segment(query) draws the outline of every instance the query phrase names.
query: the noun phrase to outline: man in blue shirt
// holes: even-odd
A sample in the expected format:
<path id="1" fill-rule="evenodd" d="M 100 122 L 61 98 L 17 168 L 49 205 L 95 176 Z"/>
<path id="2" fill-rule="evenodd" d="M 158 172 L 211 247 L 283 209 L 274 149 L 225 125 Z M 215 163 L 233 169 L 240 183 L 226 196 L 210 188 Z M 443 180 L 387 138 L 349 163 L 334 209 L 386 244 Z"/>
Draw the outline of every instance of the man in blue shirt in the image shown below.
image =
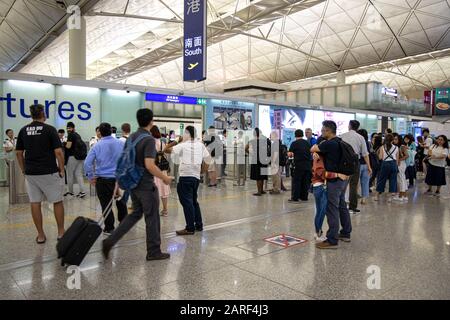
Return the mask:
<path id="1" fill-rule="evenodd" d="M 112 198 L 116 183 L 115 174 L 118 159 L 124 148 L 124 142 L 112 137 L 112 129 L 110 123 L 102 123 L 99 127 L 101 138 L 92 148 L 89 152 L 85 160 L 84 167 L 85 172 L 91 184 L 95 186 L 96 190 L 103 212 L 104 212 Z M 116 201 L 119 223 L 128 215 L 126 204 L 121 201 Z M 108 216 L 105 222 L 104 234 L 109 234 L 113 231 L 115 222 L 113 213 Z"/>
<path id="2" fill-rule="evenodd" d="M 313 132 L 311 128 L 307 128 L 305 131 L 305 133 L 306 139 L 311 146 L 315 146 L 313 145 L 317 144 L 317 139 L 314 137 Z"/>

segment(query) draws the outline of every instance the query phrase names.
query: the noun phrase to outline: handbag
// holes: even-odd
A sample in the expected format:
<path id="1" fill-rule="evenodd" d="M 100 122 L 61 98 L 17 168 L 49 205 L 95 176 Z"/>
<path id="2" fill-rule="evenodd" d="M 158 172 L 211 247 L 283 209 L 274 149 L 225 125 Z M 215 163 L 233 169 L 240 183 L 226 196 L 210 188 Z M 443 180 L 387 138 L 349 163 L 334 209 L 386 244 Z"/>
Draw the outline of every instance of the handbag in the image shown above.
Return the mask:
<path id="1" fill-rule="evenodd" d="M 165 171 L 169 172 L 170 170 L 170 164 L 165 155 L 162 148 L 162 141 L 160 144 L 160 151 L 157 152 L 157 157 L 156 155 L 155 163 L 161 171 Z"/>

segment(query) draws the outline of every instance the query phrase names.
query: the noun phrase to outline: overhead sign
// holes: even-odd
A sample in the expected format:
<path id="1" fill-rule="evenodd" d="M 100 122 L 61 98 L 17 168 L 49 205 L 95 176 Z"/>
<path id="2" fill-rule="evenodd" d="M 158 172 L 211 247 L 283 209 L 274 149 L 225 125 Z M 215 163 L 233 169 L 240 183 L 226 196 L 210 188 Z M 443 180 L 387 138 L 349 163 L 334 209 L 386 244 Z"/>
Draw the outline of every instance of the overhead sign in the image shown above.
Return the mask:
<path id="1" fill-rule="evenodd" d="M 435 90 L 434 111 L 434 115 L 450 115 L 450 88 L 437 88 Z"/>
<path id="2" fill-rule="evenodd" d="M 301 238 L 288 235 L 284 234 L 280 234 L 280 235 L 273 236 L 265 239 L 264 240 L 273 244 L 281 246 L 285 248 L 287 248 L 296 245 L 302 244 L 307 242 L 307 240 Z"/>
<path id="3" fill-rule="evenodd" d="M 398 93 L 397 89 L 384 87 L 382 89 L 382 94 L 395 97 L 398 97 Z"/>
<path id="4" fill-rule="evenodd" d="M 207 54 L 207 45 L 206 41 L 207 35 L 207 0 L 184 0 L 184 49 L 183 47 L 184 64 L 183 77 L 184 81 L 201 81 L 206 79 L 206 74 L 207 68 L 206 64 Z"/>
<path id="5" fill-rule="evenodd" d="M 170 103 L 189 104 L 196 105 L 198 101 L 198 98 L 194 97 L 181 96 L 173 95 L 155 94 L 153 93 L 146 93 L 146 101 L 148 101 Z"/>

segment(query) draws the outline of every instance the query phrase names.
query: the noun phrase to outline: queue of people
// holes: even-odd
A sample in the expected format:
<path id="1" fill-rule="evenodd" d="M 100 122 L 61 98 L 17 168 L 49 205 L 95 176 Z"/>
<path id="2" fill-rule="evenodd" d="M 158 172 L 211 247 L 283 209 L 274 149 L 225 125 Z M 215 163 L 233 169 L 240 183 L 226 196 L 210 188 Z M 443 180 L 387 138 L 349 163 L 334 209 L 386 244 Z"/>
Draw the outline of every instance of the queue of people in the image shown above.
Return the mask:
<path id="1" fill-rule="evenodd" d="M 136 116 L 140 128 L 132 134 L 130 124 L 122 124 L 122 138 L 114 137 L 114 127 L 108 123 L 101 123 L 96 129 L 96 135 L 89 143 L 89 150 L 72 121 L 66 125 L 67 138 L 63 129 L 58 130 L 47 124 L 43 105 L 31 105 L 30 110 L 33 121 L 21 129 L 15 143 L 12 131 L 7 131 L 6 151 L 15 147 L 18 163 L 25 175 L 33 220 L 38 233 L 35 243 L 44 244 L 47 238 L 43 228 L 41 202 L 45 199 L 53 204 L 58 228 L 58 239 L 64 235 L 64 196 L 75 196 L 74 183 L 79 185 L 78 198 L 85 198 L 84 176 L 94 186 L 104 214 L 112 198 L 116 198 L 118 225 L 112 213 L 106 219 L 104 229 L 103 254 L 107 258 L 112 247 L 144 216 L 146 225 L 147 260 L 167 259 L 171 256 L 161 250 L 160 217 L 168 216 L 168 199 L 171 192 L 170 186 L 172 179 L 169 163 L 170 158 L 176 158 L 179 174 L 176 191 L 186 220 L 185 228 L 175 232 L 179 236 L 188 236 L 203 231 L 204 227 L 198 194 L 202 174 L 209 176 L 209 187 L 217 187 L 217 175 L 223 176 L 227 151 L 213 126 L 199 138 L 194 126 L 187 126 L 182 136 L 164 136 L 153 122 L 153 112 L 148 109 L 139 109 Z M 265 183 L 270 176 L 273 183 L 272 195 L 279 195 L 284 189 L 282 172 L 289 159 L 292 181 L 290 203 L 308 201 L 309 193 L 313 194 L 316 204 L 314 226 L 316 245 L 318 249 L 336 249 L 339 241 L 350 242 L 352 230 L 351 215 L 362 211 L 357 206 L 368 204 L 371 192 L 376 194 L 373 201 L 381 201 L 388 182 L 388 202 L 408 203 L 408 189 L 415 184 L 417 172 L 423 171 L 428 188 L 426 194 L 439 196 L 441 187 L 446 184 L 445 168 L 449 158 L 448 138 L 442 134 L 433 140 L 428 130 L 423 130 L 423 136 L 417 138 L 417 143 L 412 135 L 402 136 L 389 130 L 384 134 L 372 134 L 370 141 L 366 130 L 355 120 L 349 121 L 349 131 L 338 138 L 336 122 L 326 120 L 322 124 L 321 136 L 313 138 L 311 129 L 295 130 L 295 139 L 287 149 L 276 131 L 266 138 L 258 128 L 253 129 L 253 139 L 247 142 L 240 131 L 233 145 L 238 149 L 238 186 L 244 174 L 247 154 L 250 164 L 250 179 L 256 181 L 256 198 L 266 194 Z M 143 170 L 143 175 L 136 187 L 130 190 L 133 213 L 128 213 L 126 198 L 117 191 L 117 162 L 126 148 L 135 148 L 135 165 Z M 347 157 L 352 156 L 356 159 L 349 173 Z M 329 228 L 325 235 L 322 227 L 326 216 Z M 67 191 L 64 193 L 64 181 L 67 172 Z M 349 192 L 349 204 L 346 200 L 347 188 Z"/>

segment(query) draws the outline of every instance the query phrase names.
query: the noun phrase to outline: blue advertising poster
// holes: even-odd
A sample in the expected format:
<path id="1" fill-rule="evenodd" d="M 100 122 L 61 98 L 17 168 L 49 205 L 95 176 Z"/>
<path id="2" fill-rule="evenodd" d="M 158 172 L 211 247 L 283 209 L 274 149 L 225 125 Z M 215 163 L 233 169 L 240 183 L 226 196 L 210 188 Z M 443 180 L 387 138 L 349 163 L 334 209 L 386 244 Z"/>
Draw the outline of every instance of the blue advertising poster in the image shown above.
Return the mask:
<path id="1" fill-rule="evenodd" d="M 206 79 L 206 73 L 207 69 L 206 62 L 207 54 L 206 56 L 207 45 L 206 40 L 207 36 L 206 32 L 207 24 L 207 0 L 184 0 L 184 51 L 183 49 L 184 64 L 183 77 L 184 81 L 201 81 Z"/>
<path id="2" fill-rule="evenodd" d="M 282 134 L 282 142 L 288 147 L 286 148 L 290 148 L 291 143 L 294 141 L 295 141 L 295 131 L 294 129 L 290 129 L 284 128 Z"/>

